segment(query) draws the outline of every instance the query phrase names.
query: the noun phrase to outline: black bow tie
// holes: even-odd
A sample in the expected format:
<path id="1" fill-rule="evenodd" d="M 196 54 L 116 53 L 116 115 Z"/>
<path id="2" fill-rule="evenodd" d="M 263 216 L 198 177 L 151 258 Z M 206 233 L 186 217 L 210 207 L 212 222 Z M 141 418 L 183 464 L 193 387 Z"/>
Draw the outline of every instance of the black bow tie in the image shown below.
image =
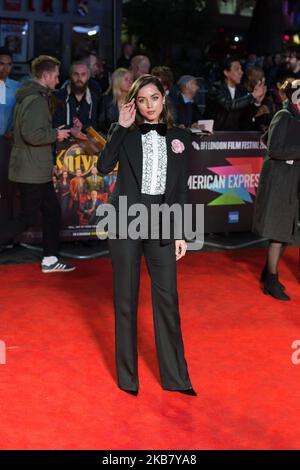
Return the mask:
<path id="1" fill-rule="evenodd" d="M 166 124 L 162 123 L 152 124 L 148 123 L 144 123 L 139 126 L 142 134 L 146 134 L 152 130 L 154 130 L 162 136 L 166 136 L 167 128 Z"/>

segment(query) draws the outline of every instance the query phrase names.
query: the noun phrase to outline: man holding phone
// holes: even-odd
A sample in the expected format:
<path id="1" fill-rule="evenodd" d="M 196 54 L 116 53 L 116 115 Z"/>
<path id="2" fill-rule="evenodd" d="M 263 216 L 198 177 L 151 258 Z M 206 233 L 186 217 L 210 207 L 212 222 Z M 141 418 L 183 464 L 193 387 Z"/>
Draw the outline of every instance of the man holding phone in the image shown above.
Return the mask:
<path id="1" fill-rule="evenodd" d="M 16 106 L 14 115 L 13 136 L 13 145 L 9 165 L 9 180 L 18 184 L 20 196 L 20 211 L 19 216 L 0 227 L 0 246 L 12 239 L 36 223 L 40 211 L 42 215 L 43 239 L 44 256 L 42 262 L 42 272 L 46 273 L 62 271 L 73 271 L 75 267 L 66 265 L 58 259 L 59 232 L 60 218 L 60 208 L 52 182 L 52 173 L 54 160 L 53 147 L 56 141 L 60 142 L 69 137 L 71 131 L 63 129 L 56 129 L 52 127 L 52 118 L 49 107 L 49 95 L 58 83 L 60 61 L 50 56 L 40 56 L 32 62 L 32 72 L 33 80 L 26 81 L 19 89 L 16 94 Z"/>
<path id="2" fill-rule="evenodd" d="M 241 83 L 243 72 L 240 61 L 237 57 L 226 57 L 223 67 L 223 78 L 221 82 L 214 83 L 208 92 L 206 108 L 204 113 L 205 119 L 214 119 L 214 130 L 227 131 L 236 131 L 243 130 L 243 115 L 246 108 L 250 109 L 254 117 L 265 96 L 267 89 L 263 82 L 258 83 L 250 94 L 245 87 Z"/>

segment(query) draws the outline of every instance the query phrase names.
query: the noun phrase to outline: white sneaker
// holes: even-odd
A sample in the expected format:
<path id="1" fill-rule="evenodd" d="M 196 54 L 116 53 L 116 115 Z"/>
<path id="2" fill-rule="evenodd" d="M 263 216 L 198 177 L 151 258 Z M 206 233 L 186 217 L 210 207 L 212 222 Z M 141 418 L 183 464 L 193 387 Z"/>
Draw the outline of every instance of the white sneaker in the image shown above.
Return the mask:
<path id="1" fill-rule="evenodd" d="M 46 265 L 42 263 L 41 267 L 43 273 L 62 272 L 70 272 L 75 270 L 76 268 L 75 266 L 69 265 L 64 264 L 62 261 L 58 260 L 56 262 L 49 266 Z"/>

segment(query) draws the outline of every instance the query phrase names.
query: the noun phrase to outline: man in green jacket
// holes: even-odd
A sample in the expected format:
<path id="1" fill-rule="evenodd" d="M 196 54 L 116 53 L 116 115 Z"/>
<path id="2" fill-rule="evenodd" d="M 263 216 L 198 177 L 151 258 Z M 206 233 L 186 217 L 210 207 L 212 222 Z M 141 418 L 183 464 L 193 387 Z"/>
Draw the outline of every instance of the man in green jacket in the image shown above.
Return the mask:
<path id="1" fill-rule="evenodd" d="M 52 128 L 52 118 L 49 107 L 49 93 L 54 90 L 58 82 L 60 62 L 55 58 L 48 56 L 39 56 L 32 62 L 32 72 L 33 80 L 26 81 L 16 94 L 16 104 L 13 129 L 14 141 L 9 164 L 9 179 L 19 185 L 21 210 L 17 218 L 9 222 L 0 228 L 0 245 L 5 243 L 35 224 L 40 210 L 42 214 L 43 242 L 44 256 L 42 262 L 42 271 L 46 273 L 64 271 L 73 271 L 75 267 L 66 265 L 58 259 L 60 208 L 52 182 L 52 174 L 54 158 L 53 147 L 56 141 L 60 142 L 68 138 L 70 134 L 69 130 Z"/>

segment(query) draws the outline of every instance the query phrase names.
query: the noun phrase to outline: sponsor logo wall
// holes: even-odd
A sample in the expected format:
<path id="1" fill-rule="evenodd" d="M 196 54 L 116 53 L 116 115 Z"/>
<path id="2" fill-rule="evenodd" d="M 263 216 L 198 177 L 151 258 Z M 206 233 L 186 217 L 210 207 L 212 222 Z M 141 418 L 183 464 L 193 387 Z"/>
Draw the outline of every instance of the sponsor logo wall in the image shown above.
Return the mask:
<path id="1" fill-rule="evenodd" d="M 188 190 L 188 203 L 197 204 L 204 204 L 205 233 L 214 232 L 226 232 L 251 230 L 255 197 L 266 147 L 260 142 L 260 133 L 234 133 L 216 132 L 210 136 L 192 135 L 192 142 L 189 159 L 187 184 Z M 117 179 L 117 172 L 116 168 L 109 175 L 102 177 L 96 171 L 97 155 L 87 155 L 78 144 L 73 144 L 68 147 L 57 152 L 56 164 L 53 175 L 53 183 L 62 209 L 61 240 L 86 239 L 96 239 L 96 211 L 100 204 L 106 203 L 110 194 L 113 190 Z M 32 243 L 41 241 L 41 234 L 40 225 L 27 231 L 22 237 L 22 241 Z M 4 196 L 5 181 L 2 181 L 0 192 L 1 199 L 0 212 L 4 215 L 8 201 Z M 8 150 L 4 155 L 8 159 L 9 155 Z"/>
<path id="2" fill-rule="evenodd" d="M 205 233 L 212 232 L 220 232 L 243 231 L 251 230 L 254 204 L 258 184 L 264 156 L 266 151 L 265 145 L 260 140 L 261 134 L 254 132 L 243 133 L 237 132 L 216 132 L 210 136 L 192 135 L 191 153 L 188 165 L 188 202 L 195 204 L 205 204 Z"/>

